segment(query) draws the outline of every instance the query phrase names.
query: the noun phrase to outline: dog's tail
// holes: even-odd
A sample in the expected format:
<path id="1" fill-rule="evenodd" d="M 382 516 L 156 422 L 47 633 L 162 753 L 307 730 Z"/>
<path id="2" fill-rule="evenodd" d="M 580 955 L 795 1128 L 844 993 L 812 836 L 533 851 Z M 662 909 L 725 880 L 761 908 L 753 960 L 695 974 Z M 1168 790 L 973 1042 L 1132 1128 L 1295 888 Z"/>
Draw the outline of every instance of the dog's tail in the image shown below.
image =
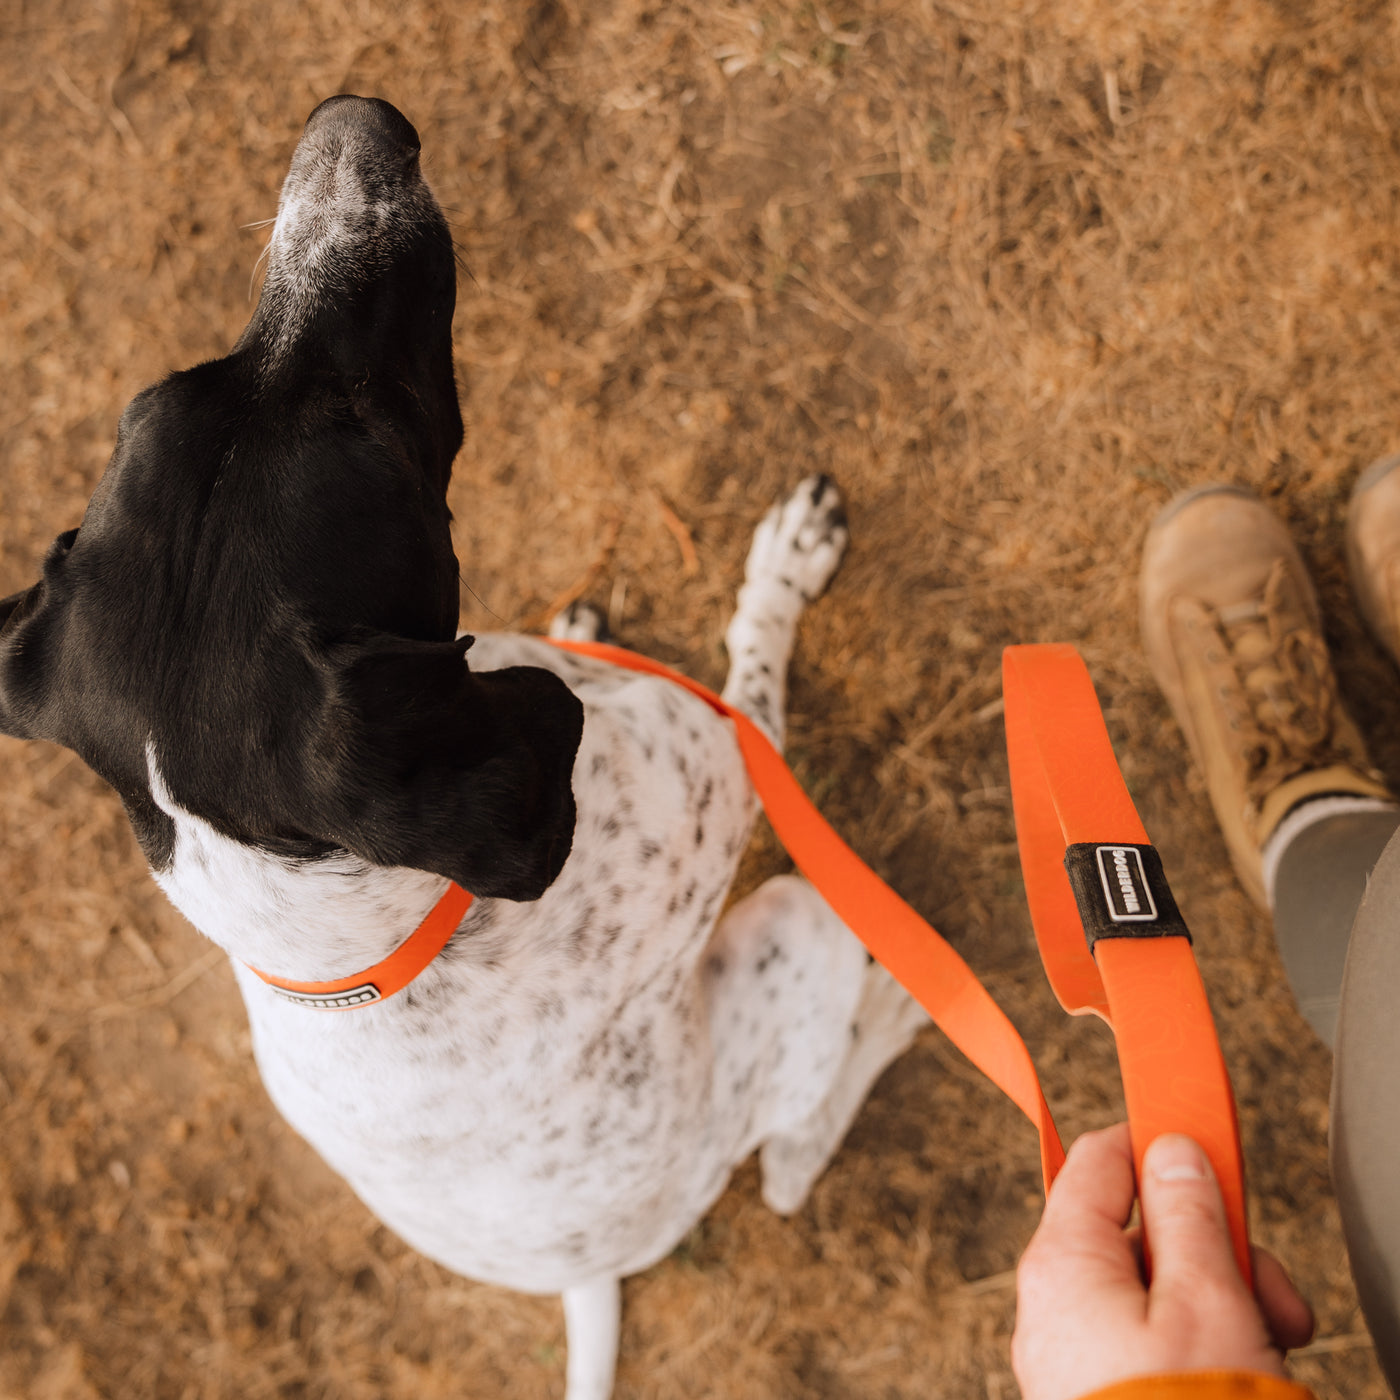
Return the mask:
<path id="1" fill-rule="evenodd" d="M 604 1276 L 570 1288 L 561 1295 L 565 1314 L 567 1345 L 567 1380 L 565 1400 L 608 1400 L 612 1392 L 619 1341 L 621 1292 L 619 1278 Z"/>

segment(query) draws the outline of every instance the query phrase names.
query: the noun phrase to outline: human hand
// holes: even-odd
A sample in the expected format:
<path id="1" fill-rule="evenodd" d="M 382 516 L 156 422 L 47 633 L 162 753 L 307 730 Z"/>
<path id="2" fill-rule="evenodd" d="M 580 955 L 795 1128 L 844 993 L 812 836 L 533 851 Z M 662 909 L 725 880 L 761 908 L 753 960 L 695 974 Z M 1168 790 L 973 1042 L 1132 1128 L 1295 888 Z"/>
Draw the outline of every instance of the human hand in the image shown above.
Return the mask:
<path id="1" fill-rule="evenodd" d="M 1141 1210 L 1151 1239 L 1153 1272 L 1150 1289 L 1143 1283 L 1138 1232 L 1125 1230 L 1134 1199 L 1133 1162 L 1126 1123 L 1078 1138 L 1052 1189 L 1041 1222 L 1018 1267 L 1018 1308 L 1011 1360 L 1024 1400 L 1071 1400 L 1130 1377 L 1203 1369 L 1237 1369 L 1283 1375 L 1282 1351 L 1305 1343 L 1313 1333 L 1312 1313 L 1277 1260 L 1263 1250 L 1253 1252 L 1257 1297 L 1251 1294 L 1235 1266 L 1221 1195 L 1204 1152 L 1188 1137 L 1164 1134 L 1149 1146 L 1144 1163 Z"/>

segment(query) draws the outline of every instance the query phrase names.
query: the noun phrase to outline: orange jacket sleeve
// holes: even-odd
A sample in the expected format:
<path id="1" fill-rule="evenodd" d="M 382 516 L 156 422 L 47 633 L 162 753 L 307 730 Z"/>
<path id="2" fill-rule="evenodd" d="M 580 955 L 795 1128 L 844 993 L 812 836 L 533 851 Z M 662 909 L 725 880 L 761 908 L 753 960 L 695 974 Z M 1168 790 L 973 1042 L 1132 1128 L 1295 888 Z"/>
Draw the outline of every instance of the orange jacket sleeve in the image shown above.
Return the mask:
<path id="1" fill-rule="evenodd" d="M 1284 1379 L 1255 1372 L 1227 1371 L 1198 1371 L 1186 1373 L 1136 1378 L 1114 1384 L 1085 1396 L 1082 1400 L 1315 1400 L 1311 1390 Z"/>

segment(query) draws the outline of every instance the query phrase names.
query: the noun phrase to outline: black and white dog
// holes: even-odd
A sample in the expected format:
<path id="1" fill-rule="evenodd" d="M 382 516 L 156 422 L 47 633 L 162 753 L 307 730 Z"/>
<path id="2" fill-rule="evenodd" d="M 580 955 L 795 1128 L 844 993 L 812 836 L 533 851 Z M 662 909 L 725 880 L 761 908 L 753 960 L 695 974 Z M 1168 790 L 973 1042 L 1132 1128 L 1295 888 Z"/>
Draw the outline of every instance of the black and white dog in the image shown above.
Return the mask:
<path id="1" fill-rule="evenodd" d="M 756 805 L 730 725 L 676 685 L 573 656 L 525 636 L 457 638 L 458 576 L 444 494 L 462 433 L 451 354 L 456 263 L 447 224 L 420 174 L 416 131 L 386 102 L 339 96 L 312 113 L 284 184 L 259 306 L 230 355 L 172 376 L 133 399 L 80 528 L 57 537 L 34 587 L 0 602 L 0 732 L 67 744 L 118 790 L 161 888 L 235 963 L 264 1080 L 279 1108 L 391 1228 L 424 1253 L 473 1278 L 564 1296 L 569 1338 L 568 1400 L 600 1400 L 610 1392 L 617 1345 L 619 1279 L 664 1257 L 719 1195 L 736 1163 L 760 1148 L 765 1200 L 783 1213 L 799 1207 L 882 1068 L 908 1044 L 925 1018 L 801 879 L 777 878 L 719 917 Z M 781 742 L 785 673 L 799 614 L 833 573 L 847 540 L 837 492 L 810 479 L 759 526 L 727 639 L 733 667 L 724 694 Z M 453 880 L 476 897 L 444 951 L 400 994 L 334 1014 L 286 999 L 247 967 L 303 980 L 345 977 L 382 960 L 423 918 Z"/>

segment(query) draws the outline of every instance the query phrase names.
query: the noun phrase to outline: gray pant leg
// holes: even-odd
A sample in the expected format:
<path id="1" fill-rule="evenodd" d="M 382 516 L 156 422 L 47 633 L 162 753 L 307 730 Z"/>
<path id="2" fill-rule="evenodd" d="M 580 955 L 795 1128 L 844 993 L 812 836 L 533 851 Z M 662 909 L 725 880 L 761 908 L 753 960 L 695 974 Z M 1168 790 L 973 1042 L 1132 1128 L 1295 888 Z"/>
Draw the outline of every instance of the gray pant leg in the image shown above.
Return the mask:
<path id="1" fill-rule="evenodd" d="M 1335 1047 L 1330 1134 L 1332 1170 L 1351 1266 L 1365 1318 L 1376 1346 L 1378 1360 L 1392 1390 L 1400 1395 L 1400 840 L 1389 842 L 1375 867 L 1355 918 L 1346 959 Z"/>
<path id="2" fill-rule="evenodd" d="M 1387 844 L 1400 826 L 1400 808 L 1337 814 L 1304 829 L 1283 850 L 1274 883 L 1274 927 L 1281 958 L 1298 1007 L 1320 1038 L 1330 1047 L 1334 1044 L 1340 995 L 1352 924 L 1370 875 Z"/>

